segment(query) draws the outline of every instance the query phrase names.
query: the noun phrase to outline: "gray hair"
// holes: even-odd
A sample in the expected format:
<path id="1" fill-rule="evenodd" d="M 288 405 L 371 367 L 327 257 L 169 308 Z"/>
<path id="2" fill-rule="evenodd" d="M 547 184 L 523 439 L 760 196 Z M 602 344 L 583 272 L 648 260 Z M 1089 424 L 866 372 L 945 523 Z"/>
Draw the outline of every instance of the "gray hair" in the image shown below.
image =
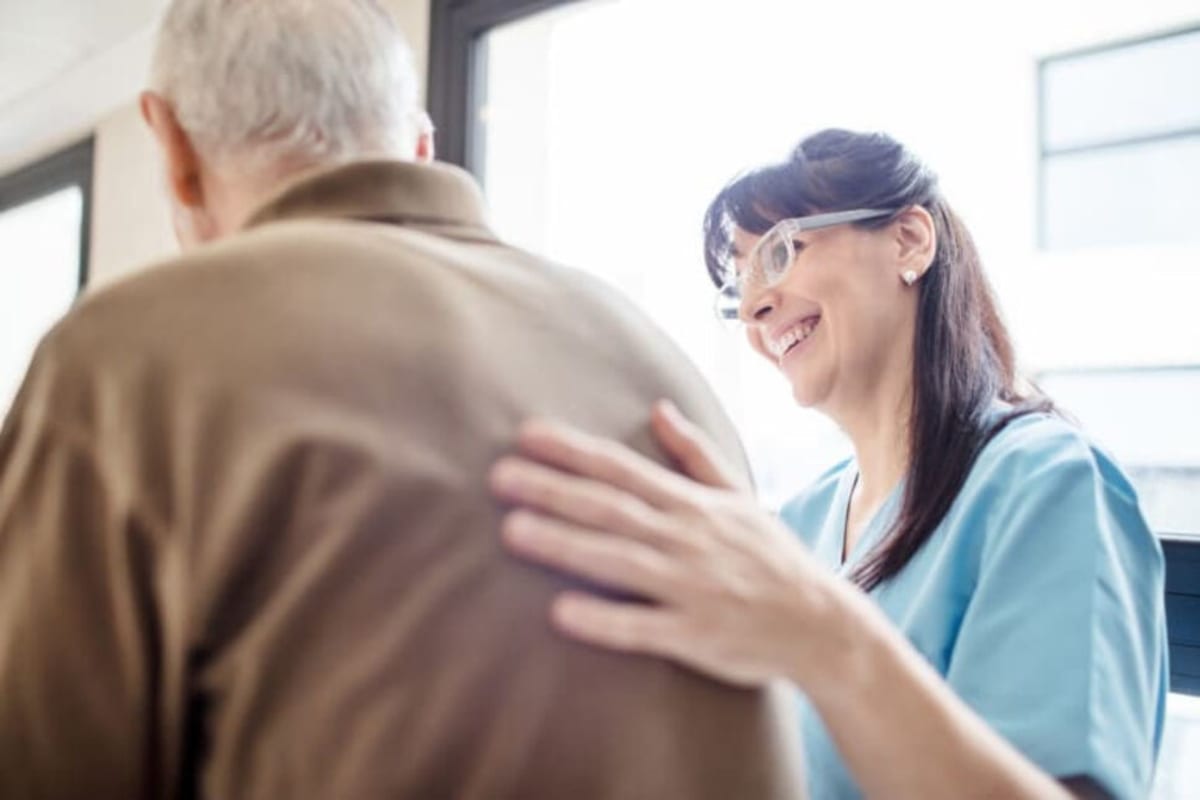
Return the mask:
<path id="1" fill-rule="evenodd" d="M 410 150 L 428 120 L 418 106 L 416 77 L 409 47 L 391 15 L 374 0 L 173 0 L 163 18 L 151 71 L 150 87 L 170 101 L 180 124 L 201 153 L 218 162 L 236 161 L 240 166 L 270 168 L 292 163 L 317 164 L 373 155 L 394 155 Z"/>

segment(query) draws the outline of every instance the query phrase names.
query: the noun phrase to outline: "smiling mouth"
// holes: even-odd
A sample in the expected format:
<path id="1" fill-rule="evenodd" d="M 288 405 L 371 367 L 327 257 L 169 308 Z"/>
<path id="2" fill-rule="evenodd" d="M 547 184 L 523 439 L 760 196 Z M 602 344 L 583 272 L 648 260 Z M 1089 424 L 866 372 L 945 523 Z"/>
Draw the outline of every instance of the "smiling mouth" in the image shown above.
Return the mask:
<path id="1" fill-rule="evenodd" d="M 811 337 L 817 328 L 821 320 L 819 314 L 800 321 L 782 335 L 770 342 L 768 349 L 775 358 L 780 361 L 789 353 Z"/>

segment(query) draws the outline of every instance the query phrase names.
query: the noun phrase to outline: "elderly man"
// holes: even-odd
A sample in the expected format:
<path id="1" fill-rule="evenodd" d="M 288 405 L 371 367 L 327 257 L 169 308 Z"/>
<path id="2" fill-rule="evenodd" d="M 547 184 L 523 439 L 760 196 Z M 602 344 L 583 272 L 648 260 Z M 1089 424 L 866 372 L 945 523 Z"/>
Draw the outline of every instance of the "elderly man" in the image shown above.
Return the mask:
<path id="1" fill-rule="evenodd" d="M 565 419 L 651 452 L 645 418 L 655 397 L 671 397 L 734 455 L 735 437 L 697 375 L 652 326 L 596 283 L 502 244 L 485 224 L 479 193 L 465 173 L 428 163 L 432 149 L 404 44 L 392 20 L 371 0 L 175 0 L 165 17 L 143 113 L 162 150 L 183 257 L 90 296 L 44 340 L 0 439 L 0 798 L 330 798 L 782 798 L 798 792 L 787 708 L 777 696 L 726 688 L 653 659 L 607 655 L 555 637 L 544 611 L 565 581 L 508 559 L 497 541 L 500 512 L 487 492 L 487 468 L 510 444 L 518 421 L 533 412 Z"/>

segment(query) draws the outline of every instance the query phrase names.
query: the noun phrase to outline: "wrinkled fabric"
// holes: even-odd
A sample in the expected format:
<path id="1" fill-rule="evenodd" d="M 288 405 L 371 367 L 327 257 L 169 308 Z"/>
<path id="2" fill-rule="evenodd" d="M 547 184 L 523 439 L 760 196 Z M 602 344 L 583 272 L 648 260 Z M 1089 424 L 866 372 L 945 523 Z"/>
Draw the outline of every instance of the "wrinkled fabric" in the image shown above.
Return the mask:
<path id="1" fill-rule="evenodd" d="M 801 793 L 787 703 L 772 693 L 731 689 L 659 660 L 611 654 L 564 640 L 546 622 L 551 598 L 569 583 L 506 555 L 498 541 L 499 508 L 488 492 L 485 474 L 529 414 L 556 417 L 655 455 L 647 425 L 652 401 L 669 396 L 715 437 L 728 457 L 744 464 L 732 427 L 686 358 L 629 305 L 592 280 L 504 245 L 486 228 L 478 190 L 465 174 L 447 167 L 380 162 L 356 164 L 304 179 L 260 210 L 248 231 L 90 295 L 44 340 L 0 437 L 0 797 L 10 800 L 193 798 L 268 800 L 403 798 L 791 798 Z"/>

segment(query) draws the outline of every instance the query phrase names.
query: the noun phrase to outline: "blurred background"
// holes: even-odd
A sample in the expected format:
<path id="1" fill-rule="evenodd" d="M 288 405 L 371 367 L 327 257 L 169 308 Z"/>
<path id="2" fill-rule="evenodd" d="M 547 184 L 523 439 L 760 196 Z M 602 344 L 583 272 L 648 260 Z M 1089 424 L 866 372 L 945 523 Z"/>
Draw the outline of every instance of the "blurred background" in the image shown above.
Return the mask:
<path id="1" fill-rule="evenodd" d="M 986 4 L 930 0 L 828 4 L 756 0 L 388 0 L 410 40 L 439 133 L 442 158 L 468 167 L 483 182 L 497 231 L 508 240 L 609 280 L 657 320 L 712 382 L 742 432 L 764 499 L 776 506 L 848 451 L 833 425 L 793 406 L 787 386 L 716 321 L 699 248 L 702 211 L 723 184 L 743 170 L 782 158 L 807 133 L 826 127 L 885 130 L 910 146 L 940 174 L 944 192 L 973 232 L 1015 338 L 1022 367 L 1130 470 L 1151 523 L 1174 553 L 1193 552 L 1200 535 L 1200 164 L 1200 4 L 1195 0 L 1026 0 Z M 38 339 L 82 292 L 169 256 L 174 248 L 155 154 L 136 110 L 161 0 L 0 0 L 0 415 L 16 389 Z M 1199 566 L 1169 586 L 1175 685 L 1156 798 L 1200 798 L 1200 571 Z"/>

